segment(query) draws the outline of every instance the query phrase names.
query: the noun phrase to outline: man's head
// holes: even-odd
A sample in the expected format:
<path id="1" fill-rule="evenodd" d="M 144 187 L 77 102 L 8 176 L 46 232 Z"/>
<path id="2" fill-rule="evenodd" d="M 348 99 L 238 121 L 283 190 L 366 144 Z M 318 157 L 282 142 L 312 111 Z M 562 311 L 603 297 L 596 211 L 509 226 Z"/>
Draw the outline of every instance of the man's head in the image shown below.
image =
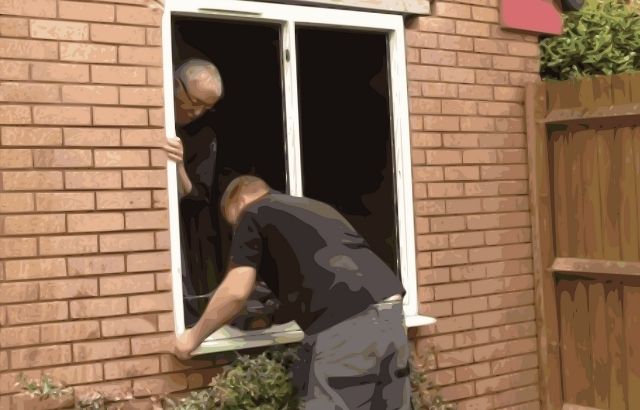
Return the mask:
<path id="1" fill-rule="evenodd" d="M 221 199 L 221 211 L 226 221 L 233 225 L 237 223 L 242 212 L 249 204 L 265 195 L 269 192 L 270 188 L 267 183 L 258 177 L 248 175 L 244 175 L 234 179 L 227 187 Z"/>
<path id="2" fill-rule="evenodd" d="M 223 86 L 221 77 L 219 72 L 215 65 L 208 61 L 199 59 L 191 59 L 181 65 L 176 71 L 174 77 L 174 95 L 176 118 L 177 125 L 184 125 L 196 119 L 214 106 L 221 98 L 223 94 Z"/>

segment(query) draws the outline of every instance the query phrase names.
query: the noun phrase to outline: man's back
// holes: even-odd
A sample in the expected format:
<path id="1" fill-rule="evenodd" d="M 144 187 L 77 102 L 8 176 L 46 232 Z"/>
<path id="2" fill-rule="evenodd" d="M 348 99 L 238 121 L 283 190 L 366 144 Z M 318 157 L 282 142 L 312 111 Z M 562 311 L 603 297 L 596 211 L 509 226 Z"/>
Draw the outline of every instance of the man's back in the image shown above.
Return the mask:
<path id="1" fill-rule="evenodd" d="M 236 229 L 231 250 L 231 261 L 236 264 L 257 267 L 258 273 L 280 300 L 288 317 L 295 320 L 306 333 L 315 333 L 334 325 L 391 295 L 406 293 L 399 279 L 383 261 L 372 252 L 367 243 L 339 213 L 327 204 L 307 198 L 292 197 L 272 190 L 271 193 L 247 207 Z"/>

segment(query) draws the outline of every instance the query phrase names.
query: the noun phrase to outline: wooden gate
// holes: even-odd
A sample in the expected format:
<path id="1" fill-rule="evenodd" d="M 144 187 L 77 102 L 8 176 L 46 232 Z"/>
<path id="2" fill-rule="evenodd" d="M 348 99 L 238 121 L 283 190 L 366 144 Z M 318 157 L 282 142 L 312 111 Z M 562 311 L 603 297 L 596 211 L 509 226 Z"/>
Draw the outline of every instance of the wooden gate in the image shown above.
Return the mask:
<path id="1" fill-rule="evenodd" d="M 527 120 L 536 279 L 536 300 L 538 311 L 543 407 L 549 409 L 592 409 L 627 410 L 640 409 L 640 128 L 634 126 L 640 117 L 640 94 L 631 92 L 635 84 L 640 91 L 640 75 L 604 77 L 579 81 L 530 85 L 527 90 Z"/>

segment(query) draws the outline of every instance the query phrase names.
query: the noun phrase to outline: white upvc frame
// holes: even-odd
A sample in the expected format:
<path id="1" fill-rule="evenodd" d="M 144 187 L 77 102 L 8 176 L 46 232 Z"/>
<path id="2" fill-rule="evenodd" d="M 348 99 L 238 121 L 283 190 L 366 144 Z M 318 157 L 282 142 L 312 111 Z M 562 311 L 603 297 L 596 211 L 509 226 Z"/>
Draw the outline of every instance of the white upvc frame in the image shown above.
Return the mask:
<path id="1" fill-rule="evenodd" d="M 289 191 L 292 195 L 301 196 L 303 192 L 301 170 L 295 37 L 295 25 L 319 26 L 387 33 L 388 40 L 390 80 L 393 124 L 394 172 L 396 190 L 401 278 L 406 291 L 403 303 L 406 327 L 412 327 L 433 324 L 436 319 L 419 315 L 416 267 L 416 257 L 410 148 L 410 135 L 403 17 L 396 15 L 235 0 L 167 0 L 163 20 L 163 55 L 165 111 L 165 120 L 167 136 L 172 138 L 175 134 L 171 124 L 175 124 L 173 98 L 172 35 L 171 14 L 202 16 L 208 15 L 217 19 L 278 23 L 282 28 L 282 48 L 288 51 L 288 61 L 282 62 L 283 74 L 286 140 L 287 182 Z M 244 332 L 225 326 L 207 339 L 196 353 L 232 350 L 271 344 L 300 341 L 304 334 L 294 322 L 262 330 Z M 181 254 L 176 166 L 174 161 L 167 161 L 172 279 L 175 330 L 178 335 L 185 331 L 181 272 Z"/>

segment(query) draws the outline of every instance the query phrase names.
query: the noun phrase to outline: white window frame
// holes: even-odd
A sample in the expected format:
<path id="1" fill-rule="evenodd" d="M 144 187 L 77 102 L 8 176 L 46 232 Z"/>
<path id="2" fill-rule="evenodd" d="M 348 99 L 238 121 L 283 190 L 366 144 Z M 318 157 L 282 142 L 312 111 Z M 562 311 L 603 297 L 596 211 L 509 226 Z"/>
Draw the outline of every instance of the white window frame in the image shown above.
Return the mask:
<path id="1" fill-rule="evenodd" d="M 398 15 L 235 0 L 167 0 L 163 20 L 163 64 L 166 132 L 168 137 L 174 137 L 174 113 L 171 14 L 202 16 L 208 15 L 218 19 L 277 23 L 282 25 L 282 48 L 288 51 L 289 60 L 283 63 L 283 78 L 286 139 L 287 183 L 291 195 L 302 196 L 299 117 L 298 112 L 297 71 L 295 43 L 295 25 L 334 27 L 387 33 L 389 56 L 391 99 L 393 110 L 393 137 L 395 182 L 397 201 L 399 245 L 399 258 L 402 282 L 406 290 L 403 305 L 406 327 L 412 327 L 433 324 L 436 319 L 419 315 L 418 287 L 417 282 L 409 118 L 403 17 Z M 262 330 L 245 332 L 226 326 L 211 335 L 195 353 L 199 354 L 299 341 L 304 335 L 294 321 Z M 180 335 L 185 330 L 183 306 L 181 253 L 176 165 L 172 160 L 167 162 L 171 258 L 172 286 L 173 293 L 175 332 Z"/>

